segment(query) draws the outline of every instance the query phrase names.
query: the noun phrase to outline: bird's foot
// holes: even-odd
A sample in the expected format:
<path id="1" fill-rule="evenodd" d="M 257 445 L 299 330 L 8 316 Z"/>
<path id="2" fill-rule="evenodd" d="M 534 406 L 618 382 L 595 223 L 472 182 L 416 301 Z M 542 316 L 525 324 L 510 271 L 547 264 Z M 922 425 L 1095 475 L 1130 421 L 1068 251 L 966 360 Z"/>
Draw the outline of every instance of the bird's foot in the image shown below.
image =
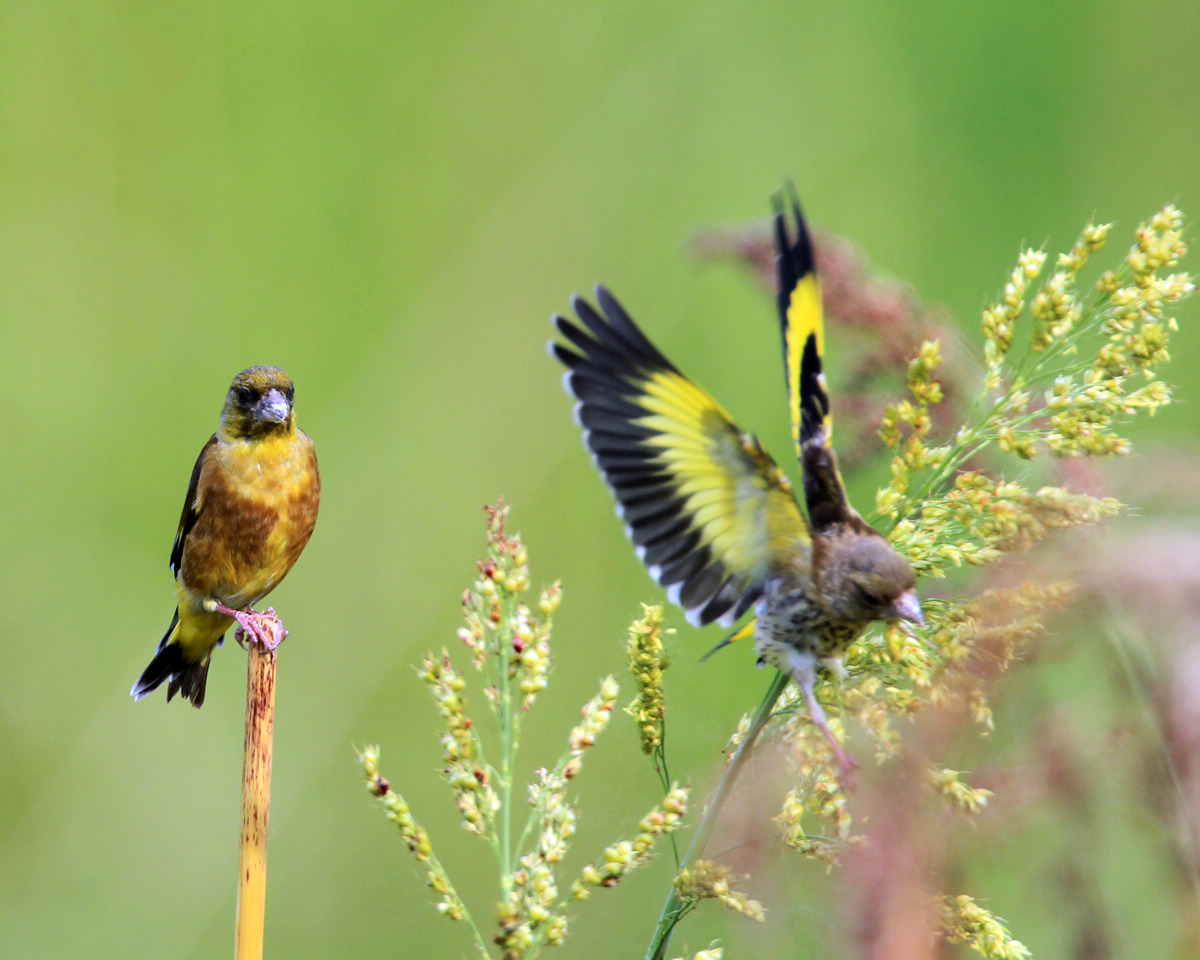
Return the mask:
<path id="1" fill-rule="evenodd" d="M 274 651 L 289 634 L 273 609 L 269 608 L 263 612 L 251 610 L 240 611 L 232 609 L 218 603 L 215 606 L 216 611 L 232 617 L 237 624 L 235 639 L 244 649 L 247 642 L 258 644 L 268 651 Z"/>
<path id="2" fill-rule="evenodd" d="M 829 738 L 834 754 L 838 769 L 838 778 L 839 784 L 844 792 L 855 792 L 856 784 L 854 772 L 859 768 L 859 764 L 851 757 L 840 744 L 834 741 L 830 734 Z"/>
<path id="3" fill-rule="evenodd" d="M 827 741 L 834 756 L 838 773 L 838 782 L 844 792 L 855 792 L 856 784 L 854 773 L 859 768 L 859 764 L 850 756 L 842 745 L 836 738 L 826 722 L 822 712 L 822 716 L 812 718 Z"/>
<path id="4" fill-rule="evenodd" d="M 826 739 L 834 755 L 838 770 L 838 780 L 844 792 L 852 792 L 855 788 L 854 772 L 858 766 L 834 735 L 828 724 L 825 712 L 814 692 L 815 671 L 817 659 L 810 650 L 793 648 L 786 652 L 786 666 L 801 689 L 807 703 L 810 719 Z M 837 657 L 836 665 L 841 668 L 841 660 Z"/>

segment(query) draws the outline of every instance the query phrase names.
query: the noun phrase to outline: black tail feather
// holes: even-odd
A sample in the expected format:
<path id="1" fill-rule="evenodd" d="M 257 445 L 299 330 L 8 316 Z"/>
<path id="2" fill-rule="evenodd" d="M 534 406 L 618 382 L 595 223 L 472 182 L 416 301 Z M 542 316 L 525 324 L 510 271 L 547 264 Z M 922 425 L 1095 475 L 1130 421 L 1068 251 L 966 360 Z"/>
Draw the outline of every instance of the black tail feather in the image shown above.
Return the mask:
<path id="1" fill-rule="evenodd" d="M 164 681 L 168 681 L 167 698 L 168 702 L 178 693 L 198 708 L 203 705 L 210 659 L 192 663 L 185 663 L 179 644 L 170 644 L 160 649 L 132 688 L 131 695 L 136 699 L 141 699 L 160 686 Z"/>
<path id="2" fill-rule="evenodd" d="M 173 676 L 168 685 L 167 697 L 168 703 L 178 691 L 183 699 L 191 701 L 194 707 L 199 708 L 203 705 L 206 689 L 207 676 L 211 660 L 207 659 L 202 662 L 190 664 L 183 672 Z"/>
<path id="3" fill-rule="evenodd" d="M 168 681 L 167 698 L 168 702 L 178 693 L 198 708 L 203 705 L 210 657 L 198 662 L 185 662 L 180 644 L 167 642 L 175 626 L 174 620 L 156 654 L 131 690 L 131 695 L 138 701 L 160 686 L 164 681 Z"/>

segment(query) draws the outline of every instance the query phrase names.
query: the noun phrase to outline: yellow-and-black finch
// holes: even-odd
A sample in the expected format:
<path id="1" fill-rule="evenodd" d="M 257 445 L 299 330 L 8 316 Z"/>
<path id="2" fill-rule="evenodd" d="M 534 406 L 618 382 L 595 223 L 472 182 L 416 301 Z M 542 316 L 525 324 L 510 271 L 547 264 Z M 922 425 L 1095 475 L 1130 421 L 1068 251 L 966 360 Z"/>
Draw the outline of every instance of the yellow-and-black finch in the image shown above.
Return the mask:
<path id="1" fill-rule="evenodd" d="M 130 691 L 139 700 L 167 680 L 167 701 L 178 692 L 197 707 L 202 706 L 211 655 L 234 622 L 261 643 L 278 643 L 269 624 L 251 608 L 285 578 L 309 540 L 316 521 L 320 496 L 320 480 L 314 446 L 310 438 L 296 427 L 293 382 L 283 370 L 270 366 L 253 366 L 236 375 L 226 397 L 218 430 L 202 448 L 192 473 L 170 559 L 178 600 L 177 609 L 153 659 Z"/>
<path id="2" fill-rule="evenodd" d="M 774 218 L 783 345 L 792 432 L 803 475 L 807 523 L 788 480 L 752 434 L 742 433 L 718 403 L 663 356 L 604 287 L 595 289 L 599 312 L 578 296 L 572 302 L 579 324 L 557 315 L 553 321 L 570 346 L 552 343 L 553 354 L 568 368 L 564 385 L 577 398 L 576 415 L 592 458 L 612 491 L 636 551 L 656 580 L 697 626 L 716 621 L 729 626 L 754 606 L 757 618 L 733 636 L 755 636 L 759 658 L 789 672 L 803 691 L 811 717 L 829 741 L 844 776 L 855 766 L 832 734 L 813 691 L 817 664 L 837 657 L 872 621 L 896 619 L 923 624 L 912 566 L 849 506 L 833 452 L 830 406 L 822 373 L 823 311 L 810 238 L 797 204 L 792 203 L 797 236 L 790 240 L 784 212 L 778 206 Z"/>

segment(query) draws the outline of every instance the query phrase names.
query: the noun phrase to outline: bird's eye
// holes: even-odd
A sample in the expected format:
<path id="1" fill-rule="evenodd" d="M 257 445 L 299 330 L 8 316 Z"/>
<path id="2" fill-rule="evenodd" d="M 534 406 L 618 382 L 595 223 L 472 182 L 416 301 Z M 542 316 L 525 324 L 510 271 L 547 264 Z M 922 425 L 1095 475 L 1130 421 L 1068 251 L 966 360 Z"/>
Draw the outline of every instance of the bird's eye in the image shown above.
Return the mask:
<path id="1" fill-rule="evenodd" d="M 294 386 L 290 384 L 286 387 L 284 393 L 290 404 L 294 399 Z"/>
<path id="2" fill-rule="evenodd" d="M 882 607 L 884 604 L 880 596 L 873 591 L 859 584 L 855 584 L 855 588 L 860 598 L 866 605 L 874 607 Z"/>
<path id="3" fill-rule="evenodd" d="M 244 406 L 250 406 L 254 401 L 254 392 L 251 387 L 244 385 L 239 385 L 236 389 L 236 393 L 239 403 Z"/>

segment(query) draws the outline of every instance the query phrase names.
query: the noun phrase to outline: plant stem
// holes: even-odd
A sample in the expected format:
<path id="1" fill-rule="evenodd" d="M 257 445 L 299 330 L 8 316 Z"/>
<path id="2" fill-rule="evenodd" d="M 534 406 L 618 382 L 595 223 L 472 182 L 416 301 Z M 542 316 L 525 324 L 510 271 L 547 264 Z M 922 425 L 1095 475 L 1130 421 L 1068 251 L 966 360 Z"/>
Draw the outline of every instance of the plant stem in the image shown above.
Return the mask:
<path id="1" fill-rule="evenodd" d="M 513 856 L 512 851 L 512 788 L 514 760 L 517 745 L 516 738 L 512 683 L 509 674 L 510 638 L 507 626 L 512 623 L 512 611 L 508 600 L 503 600 L 502 605 L 504 629 L 500 632 L 500 645 L 497 651 L 498 676 L 497 715 L 500 727 L 501 744 L 499 849 L 500 875 L 502 890 L 506 898 L 512 891 Z"/>
<path id="2" fill-rule="evenodd" d="M 267 835 L 269 813 L 276 670 L 276 653 L 251 640 L 248 655 L 248 683 L 242 792 L 242 814 L 238 874 L 238 889 L 235 940 L 235 960 L 262 960 L 265 907 Z"/>
<path id="3" fill-rule="evenodd" d="M 660 741 L 653 754 L 654 767 L 659 776 L 665 798 L 672 788 L 666 754 L 666 719 L 664 715 L 660 724 Z M 670 838 L 672 853 L 675 863 L 676 871 L 680 870 L 681 864 L 678 839 L 676 833 L 672 831 Z"/>
<path id="4" fill-rule="evenodd" d="M 751 721 L 747 733 L 721 779 L 694 836 L 681 865 L 680 870 L 692 863 L 702 852 L 715 826 L 717 817 L 742 768 L 748 759 L 756 739 L 772 715 L 776 704 L 790 680 L 789 674 L 778 671 Z M 674 928 L 691 907 L 673 886 L 664 906 L 646 955 L 646 960 L 662 960 Z"/>

